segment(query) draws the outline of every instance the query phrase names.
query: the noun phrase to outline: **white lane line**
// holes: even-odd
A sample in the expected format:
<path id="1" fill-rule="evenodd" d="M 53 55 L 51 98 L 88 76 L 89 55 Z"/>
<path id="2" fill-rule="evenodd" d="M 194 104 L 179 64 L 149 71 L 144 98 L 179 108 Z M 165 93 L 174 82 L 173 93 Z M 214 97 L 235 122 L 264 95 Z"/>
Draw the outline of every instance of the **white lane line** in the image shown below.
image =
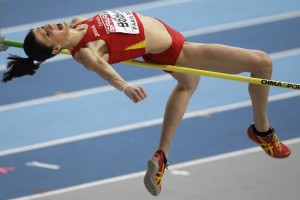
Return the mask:
<path id="1" fill-rule="evenodd" d="M 288 57 L 298 55 L 300 54 L 300 48 L 295 48 L 297 49 L 291 49 L 283 51 L 277 52 L 273 52 L 275 53 L 270 54 L 271 59 L 274 59 L 272 60 Z"/>
<path id="2" fill-rule="evenodd" d="M 255 25 L 277 21 L 287 19 L 298 17 L 300 16 L 300 11 L 296 11 L 294 12 L 289 12 L 281 14 L 263 17 L 246 20 L 230 23 L 219 25 L 203 28 L 195 29 L 187 31 L 183 31 L 182 34 L 186 37 L 190 37 L 205 34 L 228 30 L 240 28 Z M 2 30 L 2 34 L 6 34 L 28 30 L 28 27 L 37 27 L 43 24 L 51 23 L 54 21 L 70 21 L 74 16 L 69 17 L 57 19 L 53 19 L 46 21 L 44 21 L 17 26 L 9 28 L 5 28 Z M 163 1 L 158 4 L 144 3 L 148 4 L 140 7 L 138 5 L 134 6 L 127 7 L 116 9 L 119 10 L 133 10 L 137 11 L 155 7 L 159 7 L 165 5 L 175 4 L 188 2 L 193 0 L 179 0 L 177 1 Z M 53 62 L 72 58 L 69 56 L 58 56 L 46 62 Z M 85 17 L 89 17 L 94 15 L 98 13 L 88 13 L 81 16 Z M 0 72 L 6 69 L 6 65 L 0 65 Z"/>
<path id="3" fill-rule="evenodd" d="M 272 22 L 287 19 L 298 17 L 300 16 L 300 11 L 294 11 L 296 12 L 291 12 L 275 15 L 265 17 L 257 18 L 230 23 L 203 28 L 195 29 L 187 31 L 183 31 L 182 34 L 186 37 L 191 37 L 199 35 L 217 32 L 245 27 L 255 25 Z M 25 28 L 28 29 L 28 27 L 36 27 L 42 24 L 52 23 L 54 21 L 70 21 L 74 16 L 69 17 L 57 19 L 28 24 L 17 26 L 10 28 L 4 28 L 1 34 L 6 34 L 16 32 L 24 31 Z M 54 62 L 73 58 L 69 56 L 63 55 L 61 56 L 57 56 L 54 58 L 48 60 L 47 62 Z M 193 0 L 182 0 L 181 1 L 177 1 L 171 2 L 167 1 L 162 5 L 167 5 L 180 3 L 184 3 Z M 146 9 L 150 7 L 149 5 L 145 6 L 142 6 L 138 9 L 127 9 L 128 10 L 142 10 Z M 0 67 L 0 72 L 6 70 L 6 65 L 2 64 Z M 81 16 L 86 17 L 92 16 L 98 13 L 89 13 Z M 118 10 L 125 10 L 129 7 L 119 8 Z M 160 6 L 155 4 L 154 6 L 158 7 Z M 134 8 L 136 6 L 131 6 Z M 295 49 L 298 50 L 300 49 Z"/>
<path id="4" fill-rule="evenodd" d="M 116 89 L 111 86 L 102 86 L 100 87 L 99 87 L 83 90 L 72 92 L 66 93 L 59 95 L 52 96 L 41 98 L 26 101 L 15 103 L 3 105 L 0 105 L 0 112 L 15 109 L 32 106 L 42 104 L 48 103 L 61 100 L 70 99 L 75 98 L 73 97 L 92 95 L 98 93 L 106 92 L 111 91 Z M 172 78 L 168 74 L 164 74 L 166 75 L 155 76 L 143 79 L 135 80 L 136 81 L 131 81 L 132 84 L 142 85 L 146 84 L 150 84 L 159 81 L 164 81 Z M 270 55 L 272 59 L 276 59 L 286 57 L 292 56 L 300 54 L 300 48 L 296 48 L 298 49 L 294 49 L 275 53 L 271 54 Z"/>
<path id="5" fill-rule="evenodd" d="M 82 90 L 73 92 L 65 93 L 53 96 L 47 97 L 31 100 L 0 106 L 0 112 L 15 109 L 32 106 L 58 101 L 68 99 L 73 99 L 79 97 L 101 93 L 116 90 L 114 87 L 110 86 L 101 86 L 103 87 L 99 87 Z M 140 79 L 128 82 L 135 85 L 144 85 L 167 80 L 172 79 L 171 75 L 165 74 L 163 75 L 155 76 L 147 78 Z"/>
<path id="6" fill-rule="evenodd" d="M 123 126 L 112 128 L 99 131 L 87 133 L 70 137 L 54 140 L 36 144 L 5 150 L 0 152 L 0 156 L 1 156 L 28 151 L 38 149 L 52 146 L 62 144 L 83 140 L 106 135 L 114 134 L 126 131 L 157 125 L 162 123 L 163 119 L 159 118 L 147 121 L 131 124 Z M 222 112 L 241 108 L 251 106 L 251 101 L 245 101 L 243 102 L 235 103 L 202 110 L 197 111 L 189 112 L 184 115 L 184 119 L 203 116 L 207 116 L 208 112 L 210 114 Z M 295 97 L 300 96 L 300 92 L 296 92 L 292 92 L 270 96 L 269 99 L 270 102 L 275 101 L 282 100 Z"/>
<path id="7" fill-rule="evenodd" d="M 229 30 L 241 28 L 249 26 L 257 25 L 267 23 L 284 20 L 293 18 L 300 17 L 300 11 L 295 11 L 293 12 L 289 12 L 281 14 L 274 15 L 256 18 L 235 22 L 219 25 L 217 25 L 209 27 L 196 29 L 182 32 L 186 37 L 191 37 L 193 36 L 205 34 L 212 33 Z"/>
<path id="8" fill-rule="evenodd" d="M 8 34 L 24 31 L 28 31 L 31 28 L 38 27 L 45 24 L 56 22 L 63 22 L 61 21 L 70 22 L 74 17 L 79 16 L 81 16 L 85 18 L 89 18 L 101 12 L 101 10 L 98 10 L 100 11 L 85 13 L 80 13 L 76 15 L 48 20 L 31 23 L 14 26 L 1 29 L 1 34 L 5 35 Z M 134 5 L 115 8 L 110 8 L 106 10 L 115 10 L 126 11 L 130 10 L 138 12 L 139 11 L 161 7 L 179 4 L 190 2 L 195 0 L 165 0 L 161 1 L 154 1 L 145 3 L 135 4 Z"/>
<path id="9" fill-rule="evenodd" d="M 300 11 L 293 11 L 279 14 L 256 18 L 229 23 L 223 24 L 218 25 L 204 28 L 194 29 L 190 31 L 184 31 L 183 34 L 187 37 L 221 31 L 239 28 L 266 23 L 268 23 L 288 19 L 298 17 L 300 16 Z M 40 26 L 41 25 L 49 23 L 53 23 L 53 21 L 66 21 L 66 22 L 70 21 L 75 17 L 79 15 L 83 17 L 88 18 L 95 15 L 99 13 L 99 11 L 93 12 L 66 17 L 30 23 L 1 29 L 1 34 L 5 35 L 7 34 L 19 32 L 23 31 L 27 31 L 31 28 Z M 137 5 L 109 9 L 112 10 L 119 10 L 123 11 L 128 10 L 140 11 L 159 7 L 166 6 L 183 3 L 194 1 L 195 0 L 174 0 L 176 1 L 169 0 L 164 1 L 157 1 L 148 3 L 136 4 Z"/>
<path id="10" fill-rule="evenodd" d="M 70 192 L 76 191 L 93 187 L 112 183 L 124 181 L 144 176 L 145 172 L 146 171 L 142 171 L 134 173 L 125 175 L 97 181 L 92 182 L 78 185 L 60 189 L 41 194 L 36 194 L 22 197 L 14 199 L 15 200 L 31 200 L 46 197 L 57 195 Z M 242 156 L 258 152 L 263 150 L 259 147 L 255 147 L 253 148 L 249 148 L 245 149 L 222 154 L 205 158 L 203 158 L 186 162 L 173 165 L 172 164 L 169 168 L 170 170 L 179 169 L 200 165 L 217 161 L 222 160 L 228 159 L 240 156 Z M 291 145 L 300 143 L 300 138 L 295 138 L 293 139 L 284 141 L 286 145 Z"/>

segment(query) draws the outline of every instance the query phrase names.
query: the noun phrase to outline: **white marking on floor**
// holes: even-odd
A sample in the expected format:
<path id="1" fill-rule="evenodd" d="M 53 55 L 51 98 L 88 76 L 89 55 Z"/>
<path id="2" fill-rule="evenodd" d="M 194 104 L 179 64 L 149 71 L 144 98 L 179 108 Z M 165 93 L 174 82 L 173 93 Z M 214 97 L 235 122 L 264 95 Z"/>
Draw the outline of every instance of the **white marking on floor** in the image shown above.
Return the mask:
<path id="1" fill-rule="evenodd" d="M 55 170 L 59 170 L 60 168 L 60 166 L 52 164 L 44 163 L 36 161 L 32 161 L 30 162 L 26 162 L 26 166 L 33 167 L 43 168 Z"/>
<path id="2" fill-rule="evenodd" d="M 145 172 L 146 171 L 140 171 L 142 172 L 138 172 L 121 176 L 102 180 L 88 183 L 74 186 L 57 190 L 52 191 L 42 194 L 38 194 L 17 198 L 13 200 L 28 200 L 39 199 L 37 198 L 52 196 L 65 193 L 79 190 L 97 186 L 123 181 L 140 177 L 144 176 Z M 232 152 L 218 155 L 206 158 L 199 159 L 182 163 L 177 164 L 170 167 L 170 170 L 176 170 L 184 168 L 203 164 L 217 161 L 231 158 L 245 155 L 262 151 L 261 147 L 253 147 L 255 148 L 250 148 Z M 290 140 L 284 141 L 285 144 L 290 145 L 300 143 L 300 138 L 295 138 Z"/>

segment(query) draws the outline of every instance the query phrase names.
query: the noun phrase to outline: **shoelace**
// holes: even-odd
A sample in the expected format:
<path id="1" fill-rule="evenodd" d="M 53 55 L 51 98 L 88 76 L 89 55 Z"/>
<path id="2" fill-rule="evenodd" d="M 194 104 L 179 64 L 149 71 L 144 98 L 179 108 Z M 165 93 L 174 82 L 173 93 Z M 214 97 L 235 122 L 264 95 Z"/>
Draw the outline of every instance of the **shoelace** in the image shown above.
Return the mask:
<path id="1" fill-rule="evenodd" d="M 269 140 L 269 138 L 263 139 L 263 138 L 258 136 L 258 137 L 260 141 L 260 145 L 266 152 L 269 151 L 271 156 L 274 156 L 274 153 L 273 148 L 275 146 L 277 149 L 280 145 L 280 142 L 278 138 L 274 133 Z M 274 146 L 272 145 L 274 144 Z"/>
<path id="2" fill-rule="evenodd" d="M 156 182 L 159 187 L 161 187 L 161 181 L 164 174 L 165 169 L 168 170 L 168 166 L 170 165 L 167 164 L 163 164 L 162 169 L 162 170 L 157 172 L 155 178 Z"/>
<path id="3" fill-rule="evenodd" d="M 277 149 L 280 145 L 280 142 L 278 138 L 274 133 L 273 135 L 272 140 L 274 143 L 276 148 L 277 146 Z"/>

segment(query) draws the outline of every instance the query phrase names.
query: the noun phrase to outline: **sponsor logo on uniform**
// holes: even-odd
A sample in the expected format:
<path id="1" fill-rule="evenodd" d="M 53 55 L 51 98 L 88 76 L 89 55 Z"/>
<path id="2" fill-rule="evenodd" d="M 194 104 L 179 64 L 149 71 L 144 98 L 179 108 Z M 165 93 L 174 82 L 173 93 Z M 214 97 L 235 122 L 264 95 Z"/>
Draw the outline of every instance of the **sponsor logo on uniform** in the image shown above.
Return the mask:
<path id="1" fill-rule="evenodd" d="M 92 25 L 91 27 L 95 36 L 98 37 L 101 35 L 99 34 L 96 27 L 94 26 L 96 25 Z"/>
<path id="2" fill-rule="evenodd" d="M 99 26 L 103 26 L 103 23 L 102 23 L 99 15 L 98 14 L 95 18 Z"/>
<path id="3" fill-rule="evenodd" d="M 109 14 L 104 14 L 99 16 L 101 17 L 101 18 L 104 25 L 104 28 L 105 26 L 107 32 L 115 32 L 116 30 L 112 21 L 111 16 L 110 18 Z"/>

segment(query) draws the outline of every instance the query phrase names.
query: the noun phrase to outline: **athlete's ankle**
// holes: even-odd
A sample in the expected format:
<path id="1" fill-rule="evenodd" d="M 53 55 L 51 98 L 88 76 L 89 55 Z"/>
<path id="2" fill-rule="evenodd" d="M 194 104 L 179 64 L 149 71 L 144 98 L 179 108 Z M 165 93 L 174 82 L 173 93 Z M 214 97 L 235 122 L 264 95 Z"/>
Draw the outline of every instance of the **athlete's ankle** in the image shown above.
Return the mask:
<path id="1" fill-rule="evenodd" d="M 269 135 L 273 132 L 273 127 L 272 129 L 271 125 L 267 131 L 261 131 L 257 130 L 257 129 L 254 124 L 252 125 L 253 131 L 256 135 L 257 135 L 261 137 L 265 137 Z"/>

